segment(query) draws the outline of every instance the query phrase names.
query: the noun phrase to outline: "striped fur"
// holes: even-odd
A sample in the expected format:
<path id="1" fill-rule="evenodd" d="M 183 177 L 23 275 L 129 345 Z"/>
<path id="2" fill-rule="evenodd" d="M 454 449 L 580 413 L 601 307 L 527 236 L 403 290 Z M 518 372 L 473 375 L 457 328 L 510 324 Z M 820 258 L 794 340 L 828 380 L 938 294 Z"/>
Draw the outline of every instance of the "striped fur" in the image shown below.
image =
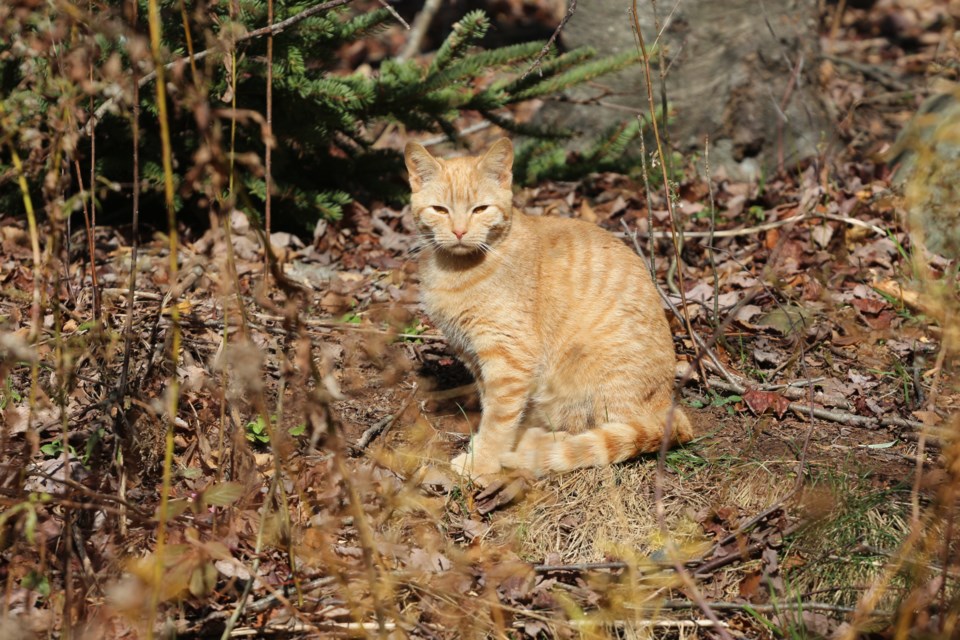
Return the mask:
<path id="1" fill-rule="evenodd" d="M 481 424 L 468 450 L 451 461 L 456 472 L 475 477 L 499 471 L 502 467 L 527 469 L 539 474 L 621 462 L 639 453 L 657 451 L 668 423 L 672 442 L 690 441 L 693 432 L 685 413 L 673 403 L 674 352 L 670 331 L 650 276 L 640 258 L 618 239 L 593 224 L 577 220 L 525 215 L 512 207 L 513 148 L 509 140 L 501 139 L 483 156 L 437 160 L 418 144 L 407 143 L 405 154 L 412 192 L 412 209 L 425 245 L 420 264 L 422 295 L 427 312 L 476 376 L 482 399 Z"/>

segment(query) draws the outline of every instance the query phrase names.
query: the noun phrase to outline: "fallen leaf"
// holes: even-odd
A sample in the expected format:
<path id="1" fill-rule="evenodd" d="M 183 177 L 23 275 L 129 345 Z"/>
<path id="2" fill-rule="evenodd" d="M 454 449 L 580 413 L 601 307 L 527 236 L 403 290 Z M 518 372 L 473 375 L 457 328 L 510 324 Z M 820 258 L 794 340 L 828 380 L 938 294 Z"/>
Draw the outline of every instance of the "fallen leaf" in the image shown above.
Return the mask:
<path id="1" fill-rule="evenodd" d="M 440 553 L 435 551 L 431 552 L 420 548 L 416 548 L 411 551 L 407 564 L 408 567 L 428 573 L 441 573 L 449 570 L 452 565 L 449 559 Z"/>
<path id="2" fill-rule="evenodd" d="M 747 405 L 756 415 L 761 415 L 769 409 L 775 413 L 781 419 L 789 407 L 790 401 L 776 392 L 756 390 L 748 390 L 742 396 Z"/>
<path id="3" fill-rule="evenodd" d="M 760 572 L 754 572 L 744 577 L 740 582 L 738 586 L 739 596 L 755 604 L 761 600 L 757 599 L 758 593 L 762 578 Z"/>
<path id="4" fill-rule="evenodd" d="M 810 324 L 812 317 L 812 313 L 810 309 L 795 305 L 783 305 L 764 315 L 757 323 L 760 326 L 767 327 L 775 330 L 782 334 L 787 335 L 800 331 Z"/>

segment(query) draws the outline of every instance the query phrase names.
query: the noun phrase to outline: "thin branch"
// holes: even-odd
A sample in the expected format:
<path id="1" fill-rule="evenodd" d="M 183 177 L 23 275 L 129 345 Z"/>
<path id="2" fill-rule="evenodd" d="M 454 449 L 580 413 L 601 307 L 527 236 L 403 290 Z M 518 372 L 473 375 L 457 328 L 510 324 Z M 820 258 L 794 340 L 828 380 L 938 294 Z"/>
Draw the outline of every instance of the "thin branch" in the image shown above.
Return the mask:
<path id="1" fill-rule="evenodd" d="M 415 397 L 417 390 L 417 386 L 415 382 L 412 389 L 398 411 L 382 419 L 364 431 L 352 448 L 358 453 L 364 450 L 379 436 L 386 433 L 392 426 L 406 411 Z"/>
<path id="2" fill-rule="evenodd" d="M 791 402 L 787 408 L 802 417 L 814 417 L 841 424 L 865 427 L 892 426 L 922 430 L 924 427 L 923 423 L 903 418 L 891 417 L 878 418 L 859 415 L 843 411 L 829 410 L 798 402 Z M 722 390 L 738 394 L 746 393 L 747 388 L 740 384 L 722 381 L 718 379 L 710 378 L 710 385 Z"/>
<path id="3" fill-rule="evenodd" d="M 521 79 L 526 77 L 534 71 L 540 71 L 542 61 L 548 53 L 563 29 L 576 10 L 577 6 L 577 0 L 571 0 L 567 12 L 551 36 L 545 44 L 529 69 L 521 75 Z"/>
<path id="4" fill-rule="evenodd" d="M 395 9 L 385 0 L 378 0 L 382 7 L 383 7 L 401 24 L 406 28 L 404 29 L 410 30 L 411 27 Z"/>
<path id="5" fill-rule="evenodd" d="M 887 231 L 876 225 L 854 218 L 825 213 L 811 212 L 807 212 L 793 216 L 749 227 L 734 229 L 728 229 L 713 231 L 684 231 L 684 238 L 725 238 L 752 235 L 784 226 L 792 223 L 815 219 L 826 219 L 841 222 L 853 226 L 857 226 L 868 229 L 881 236 L 887 236 Z M 673 231 L 655 231 L 650 230 L 637 232 L 640 237 L 669 238 L 673 236 Z M 628 234 L 615 234 L 621 237 L 628 237 Z"/>
<path id="6" fill-rule="evenodd" d="M 726 369 L 708 343 L 693 330 L 692 337 L 699 350 L 695 357 L 700 360 L 705 355 L 713 365 L 714 370 L 724 377 L 730 384 L 739 385 L 738 377 Z M 662 301 L 680 322 L 683 322 L 683 316 L 661 287 L 658 281 L 653 277 L 653 282 Z M 716 328 L 715 336 L 719 336 L 724 327 L 732 320 L 736 309 L 727 315 L 727 319 Z M 632 236 L 635 251 L 643 258 L 643 251 L 640 245 L 636 234 L 628 231 L 628 235 Z M 625 229 L 628 229 L 625 221 L 621 221 Z M 703 382 L 708 383 L 705 377 Z M 717 341 L 715 337 L 712 342 Z"/>
<path id="7" fill-rule="evenodd" d="M 469 135 L 486 129 L 494 125 L 489 121 L 484 121 L 468 126 L 458 133 L 458 137 Z M 452 140 L 448 135 L 440 135 L 428 139 L 421 142 L 422 145 L 426 147 L 434 146 Z"/>
<path id="8" fill-rule="evenodd" d="M 90 262 L 91 284 L 93 291 L 93 298 L 94 318 L 97 323 L 101 323 L 100 302 L 100 296 L 96 272 L 95 249 L 95 221 L 92 220 L 90 208 L 88 208 L 88 199 L 81 195 L 82 210 L 85 224 L 89 257 Z M 81 194 L 85 191 L 79 159 L 74 162 L 77 180 L 80 188 Z M 92 193 L 92 183 L 91 185 L 91 191 L 88 192 L 90 207 L 93 207 L 94 199 Z M 91 179 L 94 178 L 93 168 L 91 170 Z"/>
<path id="9" fill-rule="evenodd" d="M 396 57 L 397 62 L 402 62 L 414 57 L 419 52 L 426 34 L 433 19 L 441 4 L 441 0 L 426 0 L 423 7 L 414 20 L 412 27 L 408 27 L 410 31 L 407 41 L 403 49 Z"/>
<path id="10" fill-rule="evenodd" d="M 709 135 L 707 135 L 704 142 L 705 170 L 705 178 L 708 186 L 710 211 L 710 228 L 708 234 L 708 255 L 710 267 L 713 274 L 714 303 L 713 306 L 713 322 L 715 329 L 719 324 L 719 273 L 716 268 L 716 260 L 714 243 L 716 228 L 716 211 L 714 193 L 709 158 Z"/>
<path id="11" fill-rule="evenodd" d="M 814 602 L 798 602 L 785 601 L 774 604 L 759 604 L 724 602 L 711 602 L 711 606 L 717 610 L 738 611 L 755 611 L 761 613 L 777 613 L 781 611 L 821 611 L 839 613 L 851 613 L 857 610 L 853 607 L 849 607 L 830 603 Z M 697 607 L 696 603 L 691 601 L 668 600 L 657 604 L 658 608 L 675 609 L 693 609 Z M 890 617 L 894 612 L 877 610 L 873 613 L 878 616 Z"/>
<path id="12" fill-rule="evenodd" d="M 685 327 L 692 340 L 696 344 L 694 336 L 695 332 L 687 309 L 687 305 L 683 273 L 683 264 L 679 242 L 683 240 L 679 233 L 674 209 L 666 158 L 657 121 L 652 85 L 650 61 L 640 25 L 637 7 L 637 0 L 633 0 L 632 7 L 633 26 L 642 60 L 647 97 L 657 154 L 661 164 L 664 192 L 672 236 L 675 261 L 676 259 L 683 316 L 685 321 Z M 705 381 L 706 377 L 701 358 L 697 358 L 697 363 L 701 371 L 701 376 Z"/>

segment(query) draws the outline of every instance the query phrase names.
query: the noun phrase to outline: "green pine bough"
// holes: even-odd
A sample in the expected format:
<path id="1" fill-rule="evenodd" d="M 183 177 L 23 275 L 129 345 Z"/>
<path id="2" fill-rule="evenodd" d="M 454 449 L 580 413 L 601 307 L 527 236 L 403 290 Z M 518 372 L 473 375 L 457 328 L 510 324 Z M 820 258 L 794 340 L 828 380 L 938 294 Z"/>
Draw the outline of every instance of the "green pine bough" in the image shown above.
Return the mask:
<path id="1" fill-rule="evenodd" d="M 400 152 L 374 145 L 388 124 L 400 125 L 407 131 L 434 131 L 457 139 L 456 121 L 465 110 L 475 112 L 496 125 L 526 139 L 517 147 L 516 180 L 527 183 L 546 178 L 572 179 L 591 171 L 614 169 L 641 129 L 635 120 L 619 124 L 587 150 L 569 158 L 558 140 L 573 133 L 513 121 L 507 107 L 524 101 L 548 97 L 636 62 L 636 54 L 597 59 L 593 50 L 583 49 L 541 57 L 542 41 L 485 49 L 480 45 L 491 24 L 483 11 L 470 11 L 453 28 L 430 61 L 385 59 L 374 69 L 345 70 L 341 58 L 345 45 L 374 35 L 394 19 L 386 9 L 352 15 L 343 7 L 307 18 L 275 35 L 273 48 L 274 220 L 282 227 L 308 229 L 320 219 L 338 220 L 352 199 L 398 203 L 408 197 Z M 90 92 L 100 104 L 119 84 L 101 71 L 114 58 L 128 70 L 132 64 L 123 34 L 134 33 L 119 0 L 112 0 L 106 13 L 85 26 L 90 32 L 85 42 L 82 33 L 43 58 L 23 45 L 26 32 L 41 32 L 58 20 L 68 25 L 73 18 L 54 13 L 24 19 L 30 23 L 0 25 L 0 94 L 8 115 L 3 124 L 7 142 L 27 150 L 44 128 L 44 113 L 55 113 L 70 102 L 86 109 Z M 225 147 L 229 138 L 230 76 L 225 41 L 266 25 L 267 7 L 265 0 L 244 0 L 232 22 L 225 2 L 189 19 L 194 50 L 200 42 L 218 49 L 196 62 L 199 84 L 186 64 L 173 74 L 172 125 L 180 220 L 205 216 L 211 201 L 197 185 L 207 173 L 193 167 L 211 133 L 199 130 L 196 105 L 206 99 L 211 106 L 213 136 Z M 124 220 L 129 215 L 130 151 L 129 108 L 105 117 L 97 126 L 97 174 L 103 186 L 97 193 L 104 220 Z M 234 162 L 237 207 L 256 217 L 262 209 L 267 187 L 260 161 L 264 148 L 262 128 L 249 120 L 238 123 L 234 158 L 247 160 Z M 256 38 L 237 45 L 237 110 L 262 113 L 265 107 L 266 38 Z M 141 164 L 144 210 L 160 198 L 159 157 L 153 91 L 141 91 Z M 95 82 L 82 90 L 69 88 L 59 76 L 60 62 L 70 51 L 96 46 Z M 163 0 L 164 46 L 172 61 L 188 53 L 178 0 Z M 315 2 L 275 0 L 277 23 L 312 7 Z M 20 196 L 11 183 L 0 182 L 0 207 Z M 46 168 L 38 166 L 31 180 L 39 195 Z M 84 162 L 86 141 L 78 140 L 73 152 Z M 10 172 L 5 155 L 0 155 L 0 175 Z"/>

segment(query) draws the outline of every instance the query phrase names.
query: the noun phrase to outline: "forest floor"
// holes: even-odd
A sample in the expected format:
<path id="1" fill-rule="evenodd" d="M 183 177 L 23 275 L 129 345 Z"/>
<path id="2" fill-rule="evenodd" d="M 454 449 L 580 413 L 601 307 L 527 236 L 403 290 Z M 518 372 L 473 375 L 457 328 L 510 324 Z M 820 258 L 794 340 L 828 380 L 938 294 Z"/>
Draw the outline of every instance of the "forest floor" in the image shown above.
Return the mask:
<path id="1" fill-rule="evenodd" d="M 88 637 L 141 637 L 154 607 L 165 615 L 158 633 L 189 637 L 288 637 L 390 633 L 428 637 L 723 637 L 894 637 L 899 624 L 924 638 L 959 632 L 960 554 L 949 521 L 931 515 L 949 478 L 943 468 L 948 424 L 960 411 L 955 362 L 940 360 L 943 319 L 919 272 L 943 279 L 950 262 L 930 253 L 920 268 L 902 221 L 902 202 L 880 157 L 929 91 L 925 73 L 957 48 L 931 10 L 880 2 L 888 11 L 850 9 L 824 42 L 834 56 L 820 67 L 846 146 L 839 155 L 757 184 L 702 180 L 702 158 L 679 159 L 673 171 L 685 238 L 678 269 L 669 237 L 648 244 L 647 231 L 668 229 L 664 195 L 646 192 L 641 175 L 597 174 L 575 183 L 547 183 L 517 192 L 517 205 L 531 214 L 588 218 L 656 257 L 656 280 L 675 305 L 682 286 L 693 328 L 715 359 L 704 356 L 678 317 L 670 317 L 679 358 L 704 366 L 677 391 L 697 430 L 697 439 L 666 454 L 540 480 L 515 473 L 484 489 L 452 475 L 446 465 L 478 423 L 479 405 L 468 375 L 418 306 L 414 227 L 408 211 L 354 203 L 339 224 L 321 224 L 312 243 L 274 233 L 281 270 L 265 288 L 261 244 L 244 216 L 235 213 L 229 245 L 221 227 L 185 235 L 176 282 L 171 279 L 167 239 L 160 234 L 140 246 L 131 332 L 124 329 L 132 248 L 124 229 L 97 229 L 95 244 L 102 324 L 95 322 L 86 237 L 78 231 L 62 281 L 60 313 L 48 315 L 36 354 L 25 353 L 34 279 L 26 226 L 14 216 L 0 216 L 0 324 L 3 510 L 0 521 L 5 587 L 0 638 L 64 633 L 64 610 Z M 158 529 L 168 409 L 174 396 L 179 406 L 172 434 L 171 497 Z M 115 396 L 122 375 L 130 382 L 126 397 Z M 181 345 L 175 371 L 168 358 L 173 344 Z M 493 132 L 471 138 L 480 149 Z"/>

